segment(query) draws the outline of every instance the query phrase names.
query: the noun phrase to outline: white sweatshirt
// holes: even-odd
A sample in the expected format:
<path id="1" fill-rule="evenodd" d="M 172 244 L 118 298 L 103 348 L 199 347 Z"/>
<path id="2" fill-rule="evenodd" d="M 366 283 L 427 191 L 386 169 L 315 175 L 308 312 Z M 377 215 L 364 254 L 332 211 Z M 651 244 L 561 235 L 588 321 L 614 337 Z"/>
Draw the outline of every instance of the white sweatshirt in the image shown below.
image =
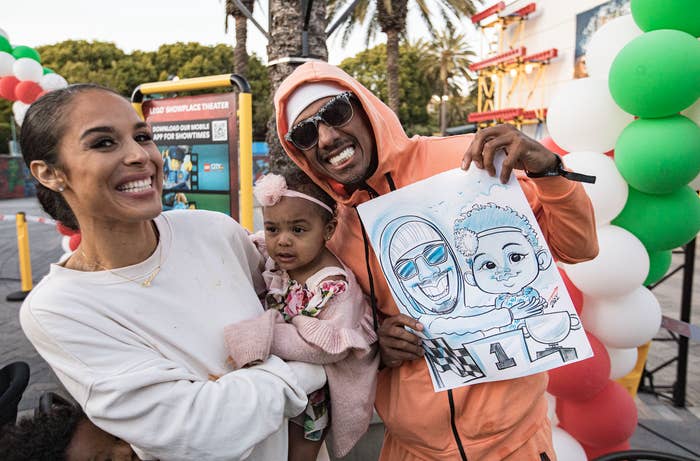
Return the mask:
<path id="1" fill-rule="evenodd" d="M 235 371 L 228 363 L 222 327 L 260 315 L 263 311 L 256 292 L 264 289 L 261 257 L 240 225 L 224 214 L 202 211 L 170 211 L 155 218 L 160 234 L 159 248 L 143 263 L 113 271 L 81 272 L 53 264 L 48 275 L 34 288 L 21 307 L 20 322 L 26 335 L 92 421 L 102 429 L 131 443 L 141 457 L 165 460 L 278 460 L 287 458 L 287 418 L 298 414 L 305 408 L 307 394 L 325 383 L 322 367 L 294 362 L 286 363 L 273 356 L 260 365 Z M 139 284 L 159 265 L 163 267 L 147 289 Z"/>

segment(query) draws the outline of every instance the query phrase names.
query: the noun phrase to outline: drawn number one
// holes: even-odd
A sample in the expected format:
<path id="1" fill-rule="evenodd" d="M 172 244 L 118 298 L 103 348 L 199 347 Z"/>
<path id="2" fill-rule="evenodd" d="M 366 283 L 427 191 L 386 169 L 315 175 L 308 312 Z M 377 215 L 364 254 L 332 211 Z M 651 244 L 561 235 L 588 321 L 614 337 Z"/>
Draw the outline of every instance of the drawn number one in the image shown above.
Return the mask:
<path id="1" fill-rule="evenodd" d="M 514 358 L 509 357 L 505 351 L 500 343 L 497 342 L 490 345 L 490 353 L 495 355 L 498 361 L 496 363 L 497 368 L 500 370 L 516 366 L 516 362 Z"/>

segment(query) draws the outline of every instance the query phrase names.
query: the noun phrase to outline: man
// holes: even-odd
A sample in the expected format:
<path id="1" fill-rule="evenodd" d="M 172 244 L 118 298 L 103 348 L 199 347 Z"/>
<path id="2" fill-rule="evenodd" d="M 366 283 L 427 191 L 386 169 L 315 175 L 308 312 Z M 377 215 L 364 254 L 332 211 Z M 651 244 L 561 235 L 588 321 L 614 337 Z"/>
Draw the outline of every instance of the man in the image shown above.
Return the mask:
<path id="1" fill-rule="evenodd" d="M 425 362 L 419 338 L 404 327 L 421 330 L 421 324 L 411 317 L 399 313 L 377 260 L 362 229 L 355 206 L 374 197 L 459 166 L 466 170 L 472 163 L 495 176 L 494 156 L 500 149 L 507 154 L 499 177 L 505 183 L 514 168 L 525 170 L 532 176 L 556 174 L 562 169 L 559 157 L 508 125 L 484 129 L 475 135 L 444 138 L 407 137 L 394 113 L 365 87 L 338 68 L 322 62 L 311 62 L 299 67 L 281 85 L 275 97 L 278 133 L 285 151 L 318 184 L 338 201 L 338 228 L 329 246 L 353 271 L 383 319 L 378 331 L 383 368 L 380 372 L 375 407 L 387 427 L 380 460 L 526 460 L 555 459 L 544 395 L 548 378 L 542 373 L 512 380 L 481 384 L 435 393 Z M 575 263 L 593 258 L 598 253 L 592 206 L 581 186 L 556 175 L 538 179 L 518 178 L 555 257 L 564 262 Z"/>

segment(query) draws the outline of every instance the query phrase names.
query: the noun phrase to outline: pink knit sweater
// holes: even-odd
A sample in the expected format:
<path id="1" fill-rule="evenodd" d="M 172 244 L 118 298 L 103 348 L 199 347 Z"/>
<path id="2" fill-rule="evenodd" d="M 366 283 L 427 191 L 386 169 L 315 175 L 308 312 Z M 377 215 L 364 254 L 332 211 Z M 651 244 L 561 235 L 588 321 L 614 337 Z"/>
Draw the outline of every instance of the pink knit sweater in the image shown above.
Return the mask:
<path id="1" fill-rule="evenodd" d="M 347 281 L 347 289 L 329 299 L 317 317 L 297 315 L 287 324 L 278 310 L 269 309 L 259 317 L 224 327 L 225 337 L 229 352 L 236 368 L 264 359 L 271 354 L 286 360 L 300 361 L 324 365 L 328 380 L 330 393 L 331 424 L 327 440 L 331 456 L 338 457 L 345 456 L 367 430 L 372 415 L 378 365 L 377 337 L 374 331 L 370 307 L 352 272 L 344 266 L 335 270 L 331 273 L 344 275 Z M 326 267 L 309 278 L 306 285 L 307 289 L 315 292 L 321 282 L 330 273 Z M 265 272 L 267 284 L 275 283 L 270 271 Z M 272 261 L 268 260 L 268 269 Z"/>

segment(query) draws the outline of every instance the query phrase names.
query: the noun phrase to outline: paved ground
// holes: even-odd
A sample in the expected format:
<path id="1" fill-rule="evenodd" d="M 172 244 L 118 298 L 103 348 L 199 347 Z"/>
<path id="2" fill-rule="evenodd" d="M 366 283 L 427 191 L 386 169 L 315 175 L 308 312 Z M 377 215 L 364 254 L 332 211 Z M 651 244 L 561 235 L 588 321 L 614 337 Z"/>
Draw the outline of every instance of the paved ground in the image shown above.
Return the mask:
<path id="1" fill-rule="evenodd" d="M 690 342 L 685 408 L 675 408 L 667 398 L 641 392 L 637 398 L 639 425 L 631 441 L 632 448 L 661 450 L 700 459 L 700 342 Z M 31 370 L 30 384 L 20 403 L 20 411 L 28 415 L 36 405 L 40 394 L 49 390 L 63 393 L 62 387 L 46 364 L 36 353 L 19 328 L 17 314 L 20 304 L 6 301 L 7 294 L 20 290 L 15 228 L 14 222 L 0 221 L 0 365 L 16 360 L 23 360 L 29 363 Z M 58 259 L 62 253 L 59 235 L 51 225 L 29 223 L 29 228 L 33 277 L 36 283 L 47 272 L 49 263 Z M 653 290 L 662 306 L 665 315 L 675 318 L 679 316 L 682 279 L 681 271 Z M 376 459 L 383 431 L 379 423 L 374 425 L 354 452 L 344 459 L 363 461 Z M 677 356 L 677 345 L 673 342 L 653 341 L 647 367 L 653 369 Z M 11 215 L 18 211 L 23 211 L 32 216 L 44 216 L 34 199 L 15 199 L 11 200 L 0 200 L 0 215 Z M 654 383 L 659 391 L 663 385 L 671 385 L 675 382 L 676 364 L 672 363 L 654 374 Z M 700 326 L 700 281 L 693 289 L 693 324 Z M 673 268 L 683 262 L 683 255 L 674 255 Z M 660 330 L 658 337 L 669 337 L 668 331 Z M 700 248 L 695 265 L 700 268 Z"/>

